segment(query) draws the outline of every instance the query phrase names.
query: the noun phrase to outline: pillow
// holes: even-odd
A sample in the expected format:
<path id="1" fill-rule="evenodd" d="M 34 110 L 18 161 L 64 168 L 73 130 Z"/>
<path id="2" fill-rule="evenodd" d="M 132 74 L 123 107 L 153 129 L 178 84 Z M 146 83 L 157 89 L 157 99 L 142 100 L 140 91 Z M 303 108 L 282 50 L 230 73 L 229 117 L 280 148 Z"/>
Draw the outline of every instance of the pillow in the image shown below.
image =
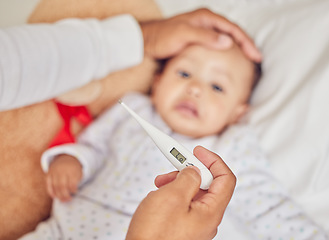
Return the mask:
<path id="1" fill-rule="evenodd" d="M 185 11 L 200 7 L 207 7 L 214 12 L 222 14 L 245 29 L 254 40 L 263 54 L 263 76 L 252 97 L 252 110 L 246 118 L 254 128 L 258 135 L 262 146 L 269 158 L 274 174 L 290 192 L 294 200 L 299 203 L 317 224 L 325 228 L 329 232 L 328 210 L 329 206 L 329 183 L 327 175 L 329 171 L 329 126 L 329 111 L 325 110 L 329 99 L 329 57 L 329 0 L 301 0 L 245 1 L 239 0 L 223 1 L 209 0 L 205 1 L 197 0 L 191 1 L 157 0 L 165 17 Z"/>

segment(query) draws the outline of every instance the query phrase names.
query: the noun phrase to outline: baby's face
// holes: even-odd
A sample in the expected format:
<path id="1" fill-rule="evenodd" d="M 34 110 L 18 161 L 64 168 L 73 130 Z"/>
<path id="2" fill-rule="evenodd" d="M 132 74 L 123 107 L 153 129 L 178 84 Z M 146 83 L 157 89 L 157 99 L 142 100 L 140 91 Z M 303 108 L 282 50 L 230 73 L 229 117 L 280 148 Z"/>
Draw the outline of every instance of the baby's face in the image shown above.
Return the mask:
<path id="1" fill-rule="evenodd" d="M 167 124 L 176 132 L 196 138 L 208 135 L 219 133 L 227 126 L 237 121 L 246 111 L 248 107 L 247 100 L 250 94 L 254 71 L 254 67 L 252 62 L 246 58 L 239 48 L 235 45 L 230 49 L 219 51 L 208 49 L 201 46 L 194 45 L 188 47 L 179 55 L 169 60 L 162 74 L 157 77 L 154 83 L 152 91 L 152 100 L 156 109 Z"/>

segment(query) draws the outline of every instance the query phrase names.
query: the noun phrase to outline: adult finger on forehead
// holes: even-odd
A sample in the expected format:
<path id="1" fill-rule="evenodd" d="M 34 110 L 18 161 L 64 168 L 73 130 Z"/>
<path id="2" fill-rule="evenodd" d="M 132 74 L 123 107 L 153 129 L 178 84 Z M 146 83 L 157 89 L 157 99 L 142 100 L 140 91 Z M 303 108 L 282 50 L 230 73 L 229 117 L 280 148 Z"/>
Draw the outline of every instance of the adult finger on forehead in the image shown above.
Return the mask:
<path id="1" fill-rule="evenodd" d="M 230 21 L 224 17 L 218 15 L 206 9 L 201 9 L 203 10 L 196 11 L 196 14 L 200 14 L 200 16 L 195 23 L 201 26 L 211 28 L 223 33 L 230 35 L 237 43 L 243 50 L 246 55 L 252 60 L 256 62 L 260 62 L 262 58 L 261 54 L 255 45 L 253 41 L 238 25 Z"/>

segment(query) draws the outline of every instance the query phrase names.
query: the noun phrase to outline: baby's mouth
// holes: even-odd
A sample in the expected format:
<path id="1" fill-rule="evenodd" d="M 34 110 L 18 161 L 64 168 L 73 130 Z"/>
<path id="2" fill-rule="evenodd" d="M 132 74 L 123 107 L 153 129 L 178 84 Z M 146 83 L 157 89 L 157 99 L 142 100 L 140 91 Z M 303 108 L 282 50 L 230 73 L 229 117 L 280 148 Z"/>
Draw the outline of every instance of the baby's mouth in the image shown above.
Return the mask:
<path id="1" fill-rule="evenodd" d="M 190 102 L 182 102 L 177 105 L 175 109 L 179 112 L 185 116 L 190 117 L 198 117 L 199 114 L 197 109 L 196 105 Z"/>

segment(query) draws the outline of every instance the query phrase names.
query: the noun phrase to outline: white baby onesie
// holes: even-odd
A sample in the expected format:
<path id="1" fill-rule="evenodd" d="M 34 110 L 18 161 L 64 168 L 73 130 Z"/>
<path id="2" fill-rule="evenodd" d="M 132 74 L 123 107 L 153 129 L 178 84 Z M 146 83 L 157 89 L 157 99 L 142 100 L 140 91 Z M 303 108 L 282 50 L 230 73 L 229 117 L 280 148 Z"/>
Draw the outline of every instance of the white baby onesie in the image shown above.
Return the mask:
<path id="1" fill-rule="evenodd" d="M 70 154 L 78 158 L 83 166 L 83 182 L 78 194 L 68 203 L 62 203 L 57 200 L 54 201 L 51 217 L 47 221 L 40 223 L 36 231 L 21 239 L 55 239 L 113 239 L 117 240 L 124 239 L 132 216 L 139 203 L 150 191 L 155 189 L 154 180 L 157 175 L 176 170 L 157 148 L 135 119 L 131 117 L 121 105 L 117 104 L 99 118 L 80 135 L 78 144 L 64 145 L 47 150 L 44 154 L 42 160 L 42 165 L 45 171 L 54 156 L 65 153 Z M 221 136 L 215 135 L 198 139 L 194 139 L 172 132 L 155 111 L 148 97 L 140 94 L 129 94 L 122 100 L 144 118 L 166 133 L 170 135 L 192 151 L 196 145 L 201 145 L 219 154 L 231 168 L 237 177 L 238 181 L 236 189 L 226 214 L 237 222 L 236 230 L 248 235 L 252 239 L 299 239 L 327 239 L 322 230 L 307 218 L 298 206 L 293 203 L 277 181 L 270 174 L 268 164 L 251 130 L 243 124 L 230 127 Z M 226 236 L 217 236 L 222 240 Z"/>

